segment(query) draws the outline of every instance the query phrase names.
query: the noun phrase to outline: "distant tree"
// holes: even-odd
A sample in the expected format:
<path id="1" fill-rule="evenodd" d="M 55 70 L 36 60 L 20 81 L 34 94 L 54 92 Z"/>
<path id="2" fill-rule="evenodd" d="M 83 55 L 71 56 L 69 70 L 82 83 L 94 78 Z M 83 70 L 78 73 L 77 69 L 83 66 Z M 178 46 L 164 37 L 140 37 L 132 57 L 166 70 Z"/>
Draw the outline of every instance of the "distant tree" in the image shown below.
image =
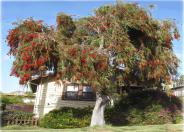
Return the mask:
<path id="1" fill-rule="evenodd" d="M 25 84 L 34 75 L 39 75 L 39 68 L 42 66 L 54 71 L 56 75 L 56 79 L 68 80 L 84 82 L 89 84 L 97 91 L 97 98 L 91 121 L 91 125 L 102 125 L 105 123 L 104 118 L 104 112 L 105 106 L 109 101 L 109 97 L 115 92 L 117 87 L 125 86 L 129 86 L 132 84 L 141 85 L 148 88 L 156 85 L 159 89 L 161 83 L 170 83 L 171 76 L 177 73 L 178 60 L 172 49 L 173 45 L 171 40 L 175 39 L 179 39 L 180 36 L 174 22 L 167 20 L 162 21 L 154 19 L 149 13 L 135 4 L 125 4 L 119 2 L 115 5 L 102 6 L 95 11 L 95 15 L 83 18 L 73 21 L 71 17 L 63 13 L 58 14 L 57 19 L 57 25 L 56 29 L 45 25 L 40 21 L 36 21 L 31 18 L 23 21 L 17 24 L 14 29 L 10 30 L 9 34 L 7 38 L 10 49 L 9 54 L 15 56 L 11 75 L 13 75 L 20 78 L 20 84 Z"/>
<path id="2" fill-rule="evenodd" d="M 176 86 L 184 86 L 184 75 L 180 75 L 175 81 L 176 82 Z"/>

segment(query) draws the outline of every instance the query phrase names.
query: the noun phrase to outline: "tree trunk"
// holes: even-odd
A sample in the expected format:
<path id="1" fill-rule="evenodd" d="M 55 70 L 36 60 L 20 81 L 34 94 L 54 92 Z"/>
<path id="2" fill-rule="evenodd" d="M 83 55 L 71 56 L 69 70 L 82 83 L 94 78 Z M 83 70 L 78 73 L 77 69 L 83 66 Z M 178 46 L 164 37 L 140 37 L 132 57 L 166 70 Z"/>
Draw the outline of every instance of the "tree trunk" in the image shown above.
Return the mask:
<path id="1" fill-rule="evenodd" d="M 95 106 L 93 110 L 91 121 L 90 127 L 91 126 L 97 126 L 95 125 L 101 126 L 105 125 L 104 112 L 106 104 L 110 101 L 108 96 L 104 95 L 102 96 L 97 96 L 97 98 Z"/>

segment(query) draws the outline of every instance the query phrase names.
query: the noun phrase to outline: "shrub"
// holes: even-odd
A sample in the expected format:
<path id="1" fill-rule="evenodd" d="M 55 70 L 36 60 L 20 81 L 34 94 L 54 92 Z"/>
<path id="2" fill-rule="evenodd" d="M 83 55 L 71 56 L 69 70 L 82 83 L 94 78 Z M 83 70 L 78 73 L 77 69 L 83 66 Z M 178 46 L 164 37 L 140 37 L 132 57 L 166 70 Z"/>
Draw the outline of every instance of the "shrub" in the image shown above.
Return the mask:
<path id="1" fill-rule="evenodd" d="M 58 110 L 54 110 L 45 115 L 40 121 L 40 123 L 39 123 L 41 127 L 50 128 L 58 128 L 56 129 L 63 128 L 77 128 L 89 126 L 91 118 L 92 113 L 92 109 L 88 107 L 89 108 L 75 108 L 65 107 Z"/>
<path id="2" fill-rule="evenodd" d="M 23 104 L 22 96 L 12 96 L 2 95 L 1 98 L 1 102 L 5 104 Z"/>
<path id="3" fill-rule="evenodd" d="M 165 92 L 154 90 L 145 90 L 147 91 L 142 91 L 131 93 L 125 96 L 122 96 L 120 100 L 115 105 L 113 108 L 106 109 L 105 113 L 107 113 L 105 117 L 107 121 L 109 124 L 118 125 L 131 125 L 156 124 L 175 123 L 179 123 L 182 119 L 181 113 L 182 111 L 182 101 L 178 98 L 174 96 L 168 96 Z"/>
<path id="4" fill-rule="evenodd" d="M 2 115 L 1 120 L 2 118 L 2 124 L 3 126 L 6 125 L 6 124 L 8 120 L 12 120 L 17 118 L 21 119 L 19 118 L 24 119 L 32 118 L 34 114 L 32 113 L 20 111 L 3 111 L 1 117 Z"/>
<path id="5" fill-rule="evenodd" d="M 24 104 L 22 97 L 23 96 L 12 96 L 2 95 L 1 98 L 1 104 L 2 110 L 5 110 L 6 105 L 11 104 Z"/>
<path id="6" fill-rule="evenodd" d="M 107 107 L 105 110 L 105 119 L 107 124 L 118 125 L 147 125 L 156 124 L 175 123 L 179 123 L 182 119 L 181 112 L 182 108 L 182 104 L 181 100 L 174 96 L 169 96 L 165 93 L 161 91 L 151 90 L 146 90 L 148 91 L 143 91 L 127 94 L 129 95 L 123 96 L 122 96 L 120 100 L 116 103 L 114 107 L 110 108 Z M 89 126 L 91 118 L 93 108 L 86 108 L 80 109 L 64 107 L 58 110 L 54 110 L 44 116 L 40 121 L 40 125 L 41 127 L 52 128 L 71 128 L 84 127 Z"/>

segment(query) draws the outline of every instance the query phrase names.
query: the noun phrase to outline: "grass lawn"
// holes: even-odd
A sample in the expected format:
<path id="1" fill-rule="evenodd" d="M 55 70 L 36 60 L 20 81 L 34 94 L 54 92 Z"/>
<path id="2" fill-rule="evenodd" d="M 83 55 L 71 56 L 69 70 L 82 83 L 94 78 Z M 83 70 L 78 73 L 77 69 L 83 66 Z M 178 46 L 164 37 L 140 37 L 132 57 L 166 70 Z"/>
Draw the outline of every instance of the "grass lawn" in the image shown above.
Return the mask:
<path id="1" fill-rule="evenodd" d="M 166 124 L 164 125 L 156 125 L 138 126 L 124 126 L 120 127 L 110 126 L 109 125 L 102 127 L 87 127 L 83 128 L 67 129 L 49 129 L 37 127 L 21 126 L 23 127 L 17 126 L 12 126 L 4 127 L 2 128 L 2 132 L 182 132 L 184 125 L 182 124 Z"/>

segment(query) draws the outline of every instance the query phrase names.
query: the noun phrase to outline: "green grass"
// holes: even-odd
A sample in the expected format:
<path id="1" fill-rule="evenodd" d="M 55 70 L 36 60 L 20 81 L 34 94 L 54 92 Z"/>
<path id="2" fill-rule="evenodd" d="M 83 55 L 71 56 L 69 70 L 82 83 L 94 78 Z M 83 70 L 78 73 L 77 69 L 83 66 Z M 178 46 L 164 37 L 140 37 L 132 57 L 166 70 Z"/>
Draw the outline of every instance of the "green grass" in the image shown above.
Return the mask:
<path id="1" fill-rule="evenodd" d="M 123 126 L 119 127 L 111 126 L 107 125 L 103 127 L 87 127 L 83 128 L 69 129 L 49 129 L 37 127 L 23 126 L 17 126 L 15 125 L 11 126 L 7 126 L 2 128 L 2 132 L 182 132 L 184 125 L 182 124 L 166 124 L 164 125 L 156 125 L 138 126 Z"/>

